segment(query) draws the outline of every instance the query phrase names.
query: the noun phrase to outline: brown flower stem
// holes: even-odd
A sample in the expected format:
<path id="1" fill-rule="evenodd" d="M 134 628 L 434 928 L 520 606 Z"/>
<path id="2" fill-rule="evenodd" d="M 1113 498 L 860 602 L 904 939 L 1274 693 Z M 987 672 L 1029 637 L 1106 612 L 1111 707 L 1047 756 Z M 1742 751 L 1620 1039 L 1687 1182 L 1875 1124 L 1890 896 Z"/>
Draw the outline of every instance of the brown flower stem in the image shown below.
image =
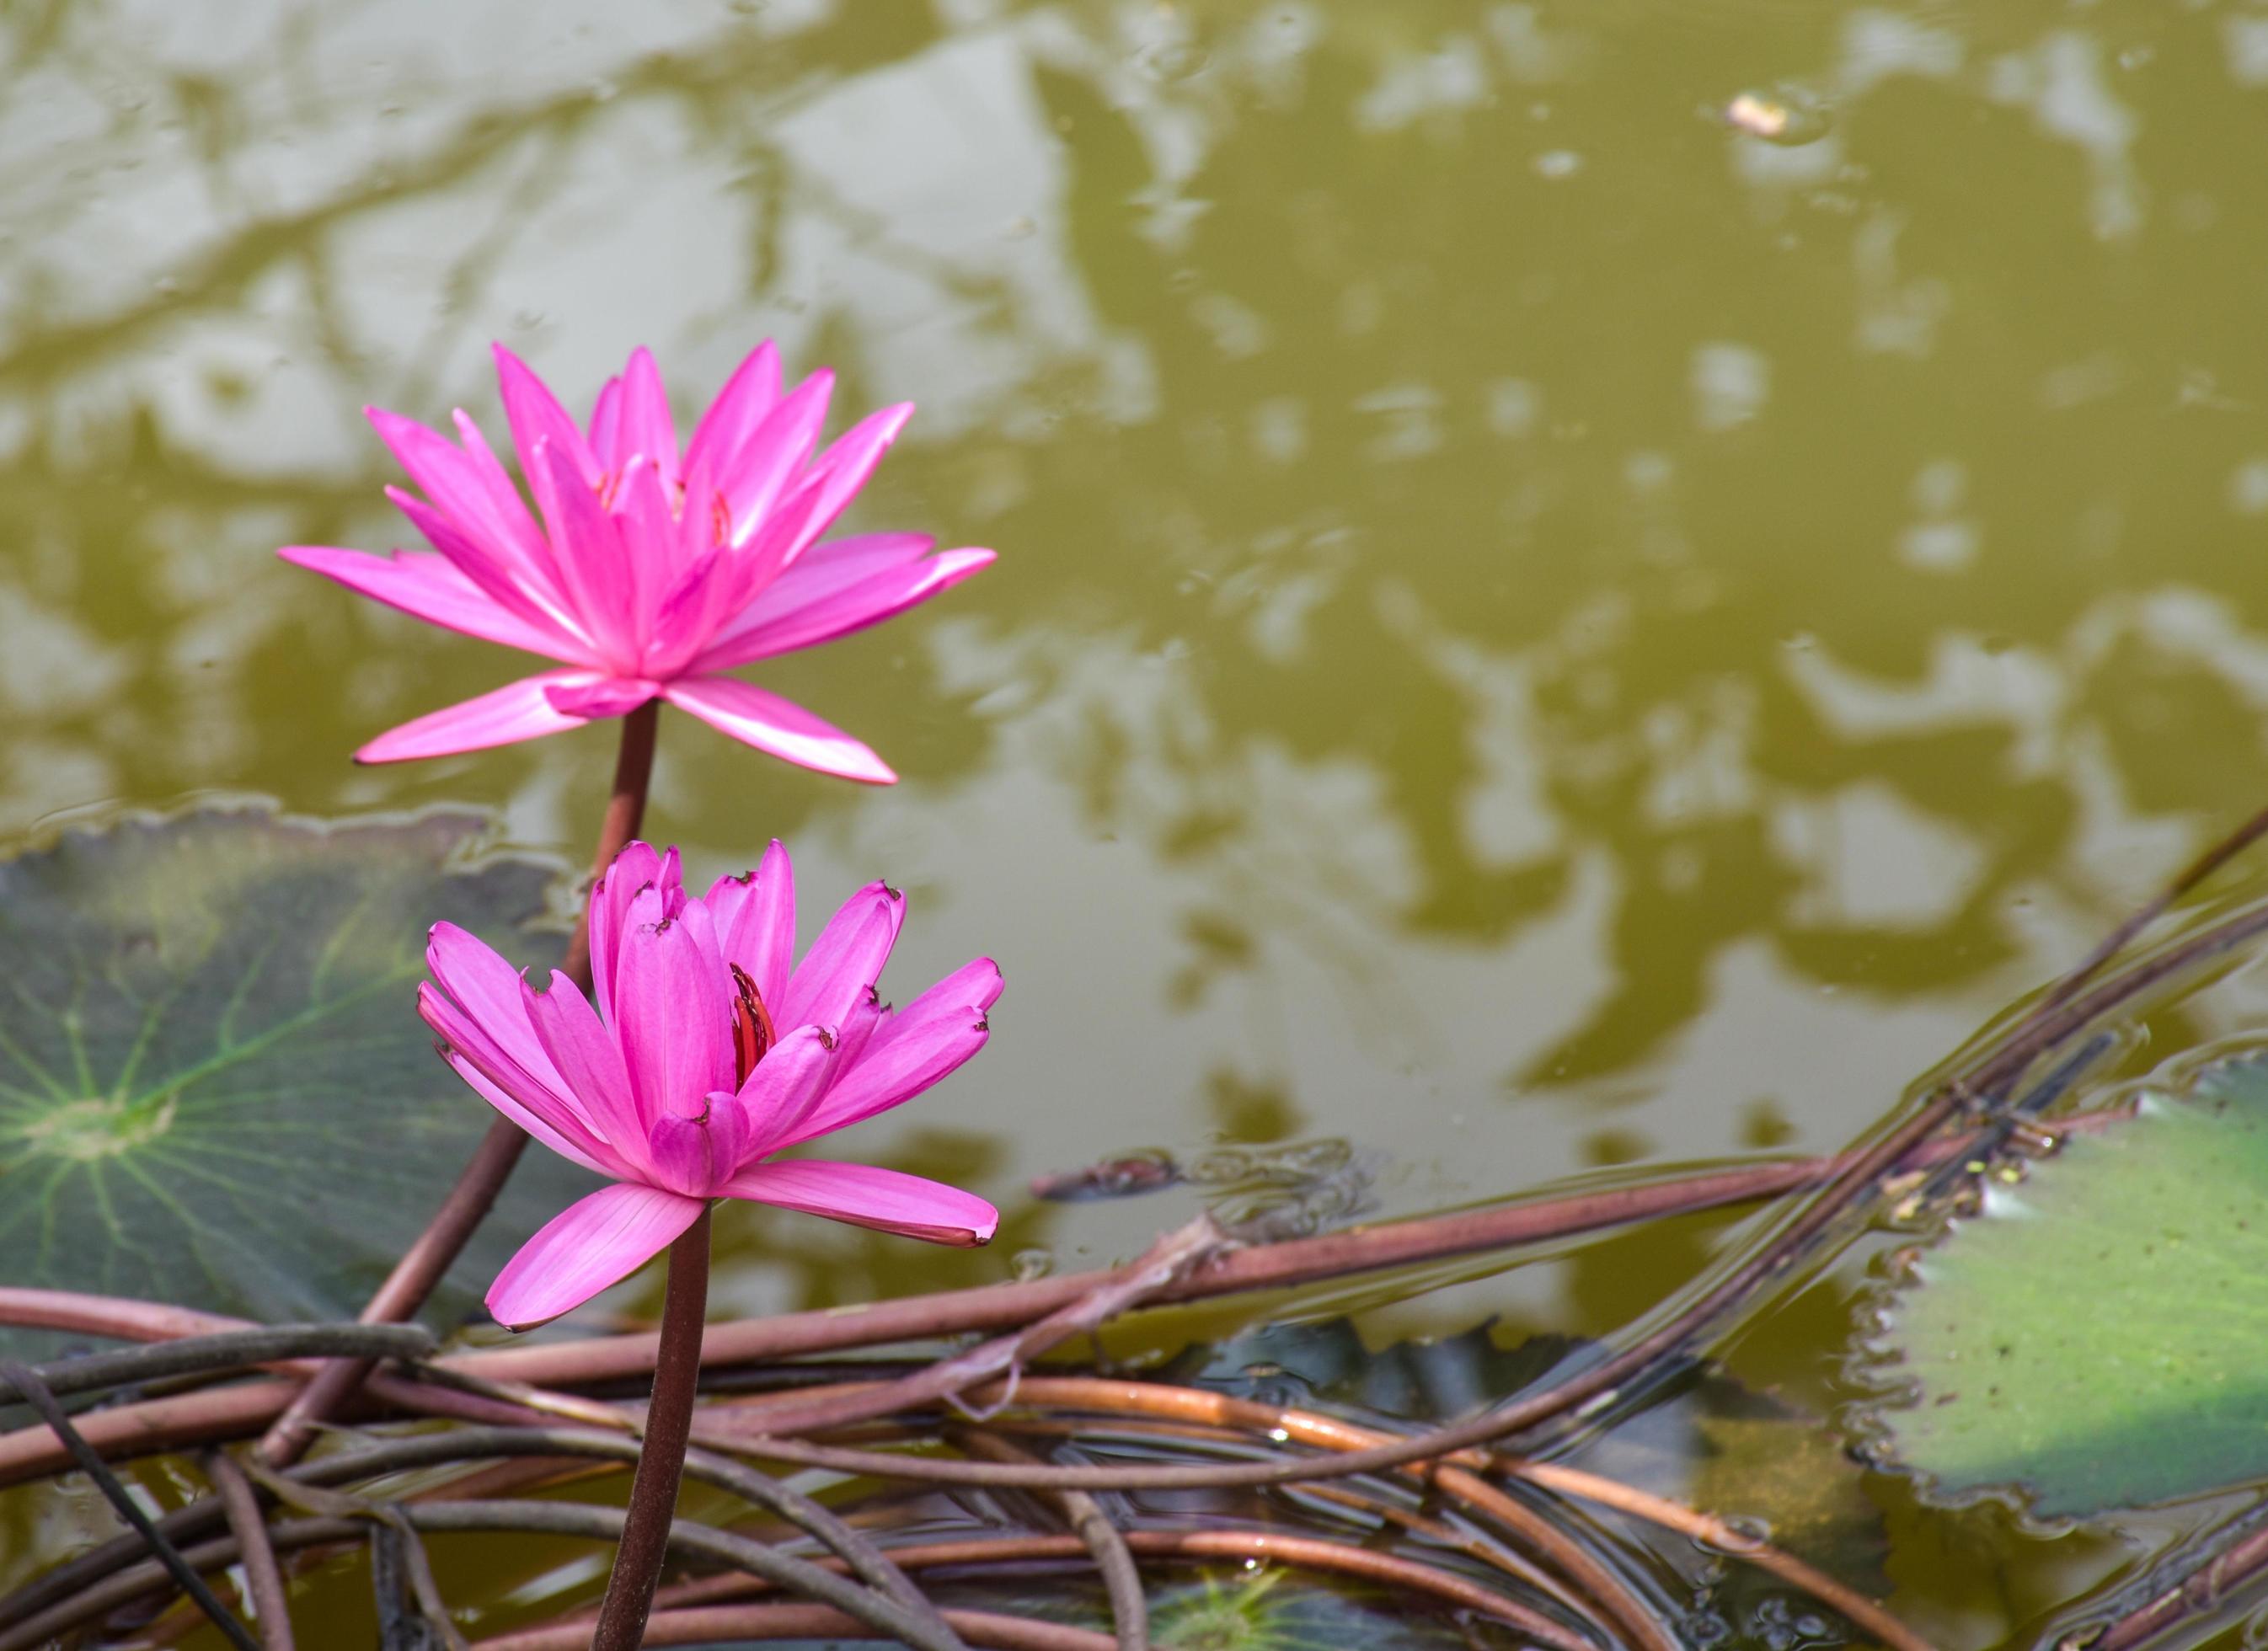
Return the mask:
<path id="1" fill-rule="evenodd" d="M 416 1315 L 493 1205 L 529 1139 L 514 1123 L 499 1117 L 490 1126 L 432 1220 L 398 1262 L 359 1316 L 365 1324 L 400 1322 Z M 593 878 L 599 877 L 637 832 L 642 822 L 654 756 L 659 701 L 652 701 L 624 716 L 615 776 L 593 861 Z M 320 1424 L 332 1417 L 375 1368 L 370 1360 L 331 1361 L 303 1388 L 259 1442 L 259 1458 L 271 1466 L 286 1466 L 306 1452 Z M 576 919 L 561 967 L 585 992 L 590 987 L 587 903 Z"/>
<path id="2" fill-rule="evenodd" d="M 622 1536 L 590 1651 L 638 1651 L 668 1544 L 699 1383 L 700 1354 L 706 1310 L 711 1245 L 711 1216 L 706 1206 L 692 1225 L 670 1248 L 666 1291 L 653 1387 Z"/>
<path id="3" fill-rule="evenodd" d="M 215 1450 L 204 1461 L 206 1474 L 217 1493 L 242 1557 L 247 1587 L 265 1651 L 296 1651 L 289 1612 L 287 1590 L 255 1493 L 242 1468 L 225 1451 Z"/>

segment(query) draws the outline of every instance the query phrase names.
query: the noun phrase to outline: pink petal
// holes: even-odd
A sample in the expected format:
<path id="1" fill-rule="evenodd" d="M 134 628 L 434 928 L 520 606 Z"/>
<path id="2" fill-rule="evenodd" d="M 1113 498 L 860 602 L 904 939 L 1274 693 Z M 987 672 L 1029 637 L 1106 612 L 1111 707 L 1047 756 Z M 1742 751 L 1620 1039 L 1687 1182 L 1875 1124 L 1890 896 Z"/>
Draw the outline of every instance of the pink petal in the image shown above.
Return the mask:
<path id="1" fill-rule="evenodd" d="M 783 844 L 773 839 L 756 870 L 744 876 L 720 878 L 703 899 L 716 924 L 720 951 L 728 964 L 737 965 L 747 972 L 769 1010 L 784 1009 L 793 959 L 796 935 L 796 895 L 792 865 Z"/>
<path id="2" fill-rule="evenodd" d="M 588 428 L 588 440 L 601 469 L 607 471 L 617 470 L 625 458 L 619 443 L 621 424 L 622 380 L 618 376 L 608 378 L 596 397 Z"/>
<path id="3" fill-rule="evenodd" d="M 547 692 L 553 686 L 581 686 L 599 679 L 593 671 L 571 670 L 541 673 L 407 723 L 375 738 L 354 753 L 357 762 L 373 763 L 410 759 L 484 749 L 552 734 L 583 725 L 587 719 L 563 714 L 553 707 Z"/>
<path id="4" fill-rule="evenodd" d="M 545 558 L 540 535 L 505 479 L 501 494 L 496 486 L 501 471 L 483 443 L 463 451 L 443 436 L 415 421 L 372 407 L 364 414 L 434 511 L 453 523 L 462 534 L 519 582 L 541 569 Z"/>
<path id="5" fill-rule="evenodd" d="M 933 986 L 875 1031 L 854 1060 L 843 1068 L 818 1106 L 775 1150 L 847 1127 L 901 1104 L 941 1081 L 981 1050 L 989 1035 L 988 1011 L 1001 994 L 1002 980 L 997 965 L 990 958 L 978 958 Z"/>
<path id="6" fill-rule="evenodd" d="M 727 1098 L 744 1121 L 745 1129 L 737 1155 L 725 1161 L 727 1177 L 750 1159 L 776 1149 L 814 1109 L 842 1064 L 836 1038 L 827 1028 L 805 1024 L 786 1034 L 757 1064 L 736 1095 Z"/>
<path id="7" fill-rule="evenodd" d="M 736 623 L 733 641 L 714 646 L 694 659 L 688 669 L 704 673 L 823 643 L 891 619 L 977 573 L 997 558 L 988 548 L 948 551 L 906 567 L 887 570 L 836 594 L 777 613 L 755 622 Z M 788 577 L 784 576 L 760 595 L 748 612 L 753 614 L 770 609 Z"/>
<path id="8" fill-rule="evenodd" d="M 784 1002 L 772 1007 L 780 1025 L 839 1025 L 855 1003 L 870 996 L 875 989 L 905 917 L 905 902 L 901 893 L 879 879 L 856 892 L 833 915 L 792 975 Z"/>
<path id="9" fill-rule="evenodd" d="M 662 917 L 663 899 L 656 891 L 633 899 L 628 925 L 617 939 L 611 1026 L 622 1051 L 639 1116 L 648 1126 L 663 1115 L 696 1116 L 711 1091 L 736 1086 L 728 980 L 707 911 L 690 902 L 672 917 Z"/>
<path id="10" fill-rule="evenodd" d="M 661 378 L 651 352 L 642 345 L 634 349 L 622 380 L 621 427 L 616 440 L 623 466 L 635 457 L 644 457 L 670 482 L 677 481 L 679 454 L 673 421 Z"/>
<path id="11" fill-rule="evenodd" d="M 600 658 L 626 673 L 634 672 L 640 652 L 634 630 L 633 583 L 618 527 L 591 487 L 579 482 L 572 460 L 563 449 L 547 440 L 536 444 L 533 473 L 544 481 L 537 492 L 563 587 Z"/>
<path id="12" fill-rule="evenodd" d="M 564 973 L 553 970 L 548 990 L 540 993 L 523 980 L 519 987 L 524 1017 L 567 1091 L 577 1101 L 596 1135 L 614 1147 L 621 1162 L 639 1164 L 645 1137 L 620 1047 L 582 992 Z"/>
<path id="13" fill-rule="evenodd" d="M 418 1014 L 440 1039 L 443 1056 L 494 1107 L 524 1130 L 570 1160 L 615 1177 L 626 1173 L 626 1160 L 592 1132 L 581 1112 L 555 1087 L 533 1075 L 504 1048 L 474 1016 L 468 1014 L 431 981 L 419 984 Z"/>
<path id="14" fill-rule="evenodd" d="M 441 1045 L 443 1058 L 464 1082 L 507 1119 L 550 1150 L 582 1168 L 612 1178 L 625 1173 L 626 1166 L 612 1156 L 593 1152 L 545 1122 L 541 1116 L 520 1104 L 487 1079 L 460 1049 Z"/>
<path id="15" fill-rule="evenodd" d="M 872 1166 L 810 1160 L 762 1163 L 742 1170 L 725 1185 L 725 1194 L 932 1242 L 964 1246 L 988 1244 L 997 1229 L 998 1213 L 985 1200 L 951 1186 L 910 1175 Z"/>
<path id="16" fill-rule="evenodd" d="M 671 682 L 664 696 L 671 703 L 750 745 L 815 771 L 876 784 L 895 783 L 896 774 L 869 748 L 799 707 L 755 686 L 729 677 L 704 676 Z"/>
<path id="17" fill-rule="evenodd" d="M 634 899 L 659 882 L 665 862 L 649 844 L 635 840 L 626 845 L 592 887 L 587 907 L 588 940 L 594 990 L 602 1016 L 611 1024 L 614 1018 L 612 999 L 619 936 L 624 928 Z"/>
<path id="18" fill-rule="evenodd" d="M 871 415 L 850 430 L 813 464 L 806 478 L 773 510 L 761 529 L 747 538 L 749 561 L 739 594 L 743 603 L 754 598 L 829 529 L 866 480 L 913 410 L 911 404 L 899 404 Z"/>
<path id="19" fill-rule="evenodd" d="M 637 1184 L 617 1184 L 600 1189 L 571 1205 L 530 1239 L 500 1273 L 486 1296 L 489 1310 L 502 1324 L 525 1330 L 569 1311 L 628 1275 L 681 1236 L 703 1212 L 703 1201 Z"/>
<path id="20" fill-rule="evenodd" d="M 548 627 L 540 627 L 505 609 L 443 556 L 435 553 L 396 551 L 387 556 L 329 547 L 291 546 L 278 551 L 282 559 L 325 576 L 349 589 L 433 624 L 469 635 L 571 664 L 588 664 L 588 651 L 581 642 Z"/>
<path id="21" fill-rule="evenodd" d="M 542 482 L 534 457 L 539 443 L 548 442 L 572 460 L 576 473 L 586 487 L 595 487 L 601 470 L 571 416 L 534 372 L 501 343 L 491 346 L 497 367 L 500 393 L 521 465 L 541 503 Z"/>
<path id="22" fill-rule="evenodd" d="M 436 922 L 429 931 L 426 962 L 434 984 L 477 1030 L 482 1042 L 500 1051 L 510 1068 L 496 1079 L 526 1099 L 530 1089 L 563 1106 L 581 1125 L 588 1126 L 589 1118 L 549 1055 L 526 1014 L 521 971 L 477 937 L 453 922 Z"/>
<path id="23" fill-rule="evenodd" d="M 558 593 L 552 579 L 550 554 L 536 520 L 477 425 L 460 408 L 452 413 L 465 459 L 468 476 L 488 503 L 488 524 L 501 538 L 519 547 L 526 568 L 556 601 Z"/>
<path id="24" fill-rule="evenodd" d="M 865 483 L 884 454 L 916 410 L 912 403 L 900 403 L 880 409 L 858 422 L 814 463 L 805 488 L 817 495 L 815 510 L 804 525 L 804 538 L 789 561 L 825 533 Z"/>
<path id="25" fill-rule="evenodd" d="M 387 486 L 385 495 L 450 563 L 498 605 L 534 624 L 579 641 L 586 628 L 524 573 L 514 559 L 497 549 L 492 541 L 464 532 L 457 521 L 398 488 Z"/>
<path id="26" fill-rule="evenodd" d="M 781 385 L 777 352 L 770 341 L 766 341 L 741 362 L 703 415 L 686 451 L 684 468 L 688 479 L 705 459 L 715 472 L 721 470 L 736 454 L 746 439 L 778 401 Z"/>
<path id="27" fill-rule="evenodd" d="M 731 1173 L 732 1159 L 725 1155 L 737 1152 L 747 1132 L 730 1095 L 720 1092 L 709 1097 L 707 1113 L 686 1118 L 666 1113 L 653 1120 L 642 1152 L 652 1166 L 652 1183 L 688 1196 L 707 1199 Z"/>
<path id="28" fill-rule="evenodd" d="M 652 637 L 666 591 L 673 578 L 679 525 L 664 490 L 667 486 L 655 460 L 640 454 L 627 465 L 615 490 L 614 507 L 629 592 L 630 631 L 639 640 Z"/>
<path id="29" fill-rule="evenodd" d="M 775 407 L 735 452 L 719 461 L 715 484 L 725 495 L 734 528 L 733 543 L 743 544 L 757 531 L 790 481 L 809 459 L 824 422 L 835 375 L 823 370 L 812 375 Z"/>
<path id="30" fill-rule="evenodd" d="M 546 690 L 552 706 L 562 713 L 587 720 L 624 715 L 660 695 L 662 685 L 642 678 L 626 678 L 608 675 L 576 684 L 556 684 Z"/>

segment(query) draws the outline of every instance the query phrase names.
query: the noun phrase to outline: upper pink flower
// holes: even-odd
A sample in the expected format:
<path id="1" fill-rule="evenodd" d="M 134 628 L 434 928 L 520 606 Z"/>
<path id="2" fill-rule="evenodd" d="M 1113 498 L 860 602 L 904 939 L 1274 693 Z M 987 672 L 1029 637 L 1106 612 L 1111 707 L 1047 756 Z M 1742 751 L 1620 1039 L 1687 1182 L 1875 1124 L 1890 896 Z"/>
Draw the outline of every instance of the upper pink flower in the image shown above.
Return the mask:
<path id="1" fill-rule="evenodd" d="M 495 347 L 504 411 L 536 512 L 533 514 L 475 423 L 460 409 L 453 415 L 462 445 L 402 416 L 371 407 L 367 416 L 425 497 L 389 487 L 387 494 L 435 548 L 387 556 L 321 547 L 284 547 L 284 558 L 432 623 L 562 662 L 554 669 L 397 727 L 355 753 L 367 763 L 454 753 L 549 734 L 664 699 L 752 745 L 809 768 L 881 784 L 896 777 L 872 750 L 792 702 L 721 671 L 845 635 L 905 611 L 989 565 L 992 551 L 970 547 L 932 554 L 934 540 L 920 534 L 873 534 L 820 543 L 913 411 L 902 403 L 872 415 L 814 458 L 833 380 L 823 370 L 783 396 L 775 348 L 767 341 L 740 363 L 681 451 L 657 367 L 642 347 L 600 393 L 586 435 L 532 371 L 500 344 Z"/>
<path id="2" fill-rule="evenodd" d="M 811 1160 L 770 1161 L 775 1154 L 893 1108 L 944 1078 L 983 1046 L 1003 980 L 991 959 L 976 958 L 894 1013 L 874 991 L 904 916 L 903 897 L 880 881 L 856 892 L 794 965 L 795 895 L 789 857 L 775 840 L 755 873 L 721 879 L 698 900 L 682 889 L 677 851 L 630 843 L 591 892 L 590 954 L 597 1009 L 559 972 L 541 993 L 481 940 L 446 922 L 432 928 L 418 1005 L 452 1067 L 494 1107 L 556 1152 L 615 1182 L 578 1200 L 540 1230 L 502 1270 L 486 1299 L 498 1321 L 519 1329 L 557 1317 L 620 1280 L 675 1240 L 714 1197 L 742 1198 L 937 1242 L 973 1246 L 990 1240 L 998 1214 L 984 1200 L 937 1182 L 873 1166 Z"/>

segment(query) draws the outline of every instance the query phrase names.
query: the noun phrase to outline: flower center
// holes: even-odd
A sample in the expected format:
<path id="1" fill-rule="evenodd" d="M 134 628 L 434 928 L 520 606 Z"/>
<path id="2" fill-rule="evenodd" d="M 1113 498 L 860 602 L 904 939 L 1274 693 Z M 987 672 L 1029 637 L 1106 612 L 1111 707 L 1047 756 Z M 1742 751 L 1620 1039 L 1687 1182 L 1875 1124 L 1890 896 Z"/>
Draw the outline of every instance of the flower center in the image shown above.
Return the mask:
<path id="1" fill-rule="evenodd" d="M 737 993 L 732 1009 L 733 1040 L 736 1063 L 736 1088 L 744 1083 L 761 1060 L 777 1041 L 777 1031 L 754 981 L 738 965 L 731 965 L 730 970 Z"/>

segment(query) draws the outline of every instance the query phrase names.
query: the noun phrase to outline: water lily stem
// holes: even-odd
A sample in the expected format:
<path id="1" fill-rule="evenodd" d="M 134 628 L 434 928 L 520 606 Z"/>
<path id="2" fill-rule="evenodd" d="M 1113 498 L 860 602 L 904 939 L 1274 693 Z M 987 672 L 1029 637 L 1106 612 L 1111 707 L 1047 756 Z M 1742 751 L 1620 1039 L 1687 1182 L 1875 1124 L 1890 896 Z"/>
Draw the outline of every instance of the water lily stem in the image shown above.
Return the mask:
<path id="1" fill-rule="evenodd" d="M 528 1135 L 506 1119 L 493 1122 L 431 1222 L 398 1262 L 359 1316 L 364 1324 L 400 1322 L 416 1315 L 492 1206 L 527 1142 Z M 624 716 L 615 775 L 594 853 L 592 875 L 598 877 L 637 832 L 642 823 L 655 751 L 659 701 L 653 700 Z M 258 1457 L 270 1466 L 283 1467 L 297 1460 L 313 1442 L 318 1430 L 361 1385 L 374 1366 L 358 1359 L 328 1363 L 302 1390 L 260 1441 Z M 563 971 L 586 992 L 590 988 L 587 903 L 575 922 L 562 965 Z"/>
<path id="2" fill-rule="evenodd" d="M 591 1651 L 636 1651 L 641 1642 L 668 1544 L 699 1382 L 701 1344 L 706 1313 L 711 1244 L 711 1214 L 705 1207 L 692 1226 L 671 1245 L 659 1353 L 644 1438 L 627 1508 L 627 1517 L 593 1638 Z"/>

